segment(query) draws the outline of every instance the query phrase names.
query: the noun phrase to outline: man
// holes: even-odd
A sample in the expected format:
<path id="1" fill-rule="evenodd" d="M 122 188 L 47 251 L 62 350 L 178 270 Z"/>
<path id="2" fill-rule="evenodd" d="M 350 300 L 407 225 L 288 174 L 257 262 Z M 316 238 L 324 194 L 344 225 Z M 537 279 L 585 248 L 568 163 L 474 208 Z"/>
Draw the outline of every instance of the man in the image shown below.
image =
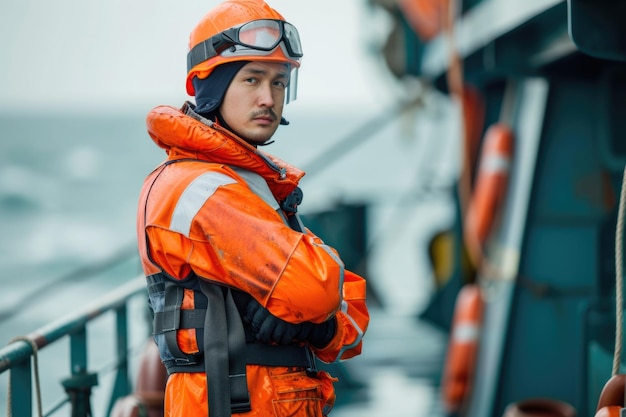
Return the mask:
<path id="1" fill-rule="evenodd" d="M 161 358 L 169 373 L 164 404 L 166 415 L 218 417 L 239 413 L 243 416 L 320 416 L 328 414 L 335 400 L 333 384 L 336 379 L 315 367 L 315 358 L 328 363 L 358 356 L 369 320 L 365 299 L 365 280 L 345 269 L 337 253 L 302 225 L 296 211 L 302 196 L 297 184 L 305 173 L 258 149 L 269 141 L 280 124 L 288 124 L 281 114 L 290 91 L 296 87 L 291 75 L 300 65 L 302 51 L 297 29 L 261 0 L 229 0 L 207 13 L 191 33 L 186 90 L 195 98 L 195 105 L 188 102 L 181 109 L 165 106 L 155 107 L 147 117 L 148 132 L 157 145 L 165 149 L 168 159 L 148 176 L 141 193 L 138 211 L 138 243 L 154 318 L 154 332 Z"/>

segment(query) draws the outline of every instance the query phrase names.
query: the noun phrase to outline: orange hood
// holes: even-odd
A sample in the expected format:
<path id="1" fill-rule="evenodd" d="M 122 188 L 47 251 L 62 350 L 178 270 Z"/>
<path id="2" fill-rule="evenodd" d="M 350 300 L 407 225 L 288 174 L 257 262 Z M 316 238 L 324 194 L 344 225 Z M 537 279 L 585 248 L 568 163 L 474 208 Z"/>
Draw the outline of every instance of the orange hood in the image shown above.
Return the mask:
<path id="1" fill-rule="evenodd" d="M 217 125 L 208 125 L 186 114 L 182 110 L 169 106 L 157 106 L 149 112 L 146 119 L 147 129 L 150 136 L 157 145 L 166 150 L 169 160 L 191 158 L 238 167 L 254 172 L 263 177 L 275 196 L 279 201 L 285 198 L 291 193 L 305 173 L 301 170 L 288 164 L 280 159 L 257 149 L 227 130 Z"/>

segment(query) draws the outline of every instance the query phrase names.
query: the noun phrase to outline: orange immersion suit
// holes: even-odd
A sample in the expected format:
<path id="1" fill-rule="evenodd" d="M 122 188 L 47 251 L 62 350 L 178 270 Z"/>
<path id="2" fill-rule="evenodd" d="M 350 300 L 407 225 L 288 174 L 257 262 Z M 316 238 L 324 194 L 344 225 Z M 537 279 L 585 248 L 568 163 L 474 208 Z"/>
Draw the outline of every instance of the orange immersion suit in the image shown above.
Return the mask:
<path id="1" fill-rule="evenodd" d="M 211 394 L 207 392 L 207 370 L 197 366 L 207 340 L 220 342 L 219 336 L 209 337 L 200 325 L 183 325 L 184 319 L 191 323 L 198 318 L 190 313 L 207 311 L 212 307 L 199 288 L 208 284 L 220 286 L 220 294 L 233 293 L 252 298 L 277 318 L 293 324 L 335 322 L 334 335 L 325 346 L 316 346 L 306 341 L 295 342 L 296 346 L 264 345 L 272 351 L 285 348 L 308 352 L 327 364 L 361 354 L 362 338 L 369 323 L 365 279 L 345 269 L 336 251 L 307 229 L 297 230 L 298 217 L 280 205 L 292 195 L 304 173 L 280 160 L 255 148 L 225 129 L 195 114 L 191 104 L 186 103 L 181 110 L 167 106 L 156 107 L 147 116 L 148 132 L 157 145 L 166 150 L 168 158 L 146 178 L 139 202 L 137 229 L 140 254 L 149 289 L 151 306 L 155 312 L 155 327 L 163 331 L 155 337 L 169 374 L 165 399 L 166 416 L 208 416 Z M 263 360 L 245 364 L 245 381 L 249 394 L 249 406 L 239 411 L 241 416 L 322 416 L 329 412 L 334 402 L 333 377 L 322 371 L 315 371 L 299 363 L 267 364 Z M 167 316 L 175 304 L 176 316 Z"/>

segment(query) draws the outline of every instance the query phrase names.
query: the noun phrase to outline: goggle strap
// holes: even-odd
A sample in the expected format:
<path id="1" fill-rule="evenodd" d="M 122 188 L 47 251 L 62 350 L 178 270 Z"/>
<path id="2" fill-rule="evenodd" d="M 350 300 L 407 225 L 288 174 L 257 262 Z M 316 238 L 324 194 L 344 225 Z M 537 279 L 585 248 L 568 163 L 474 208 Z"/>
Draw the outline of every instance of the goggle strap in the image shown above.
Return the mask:
<path id="1" fill-rule="evenodd" d="M 214 56 L 218 55 L 212 42 L 211 38 L 203 41 L 192 48 L 189 52 L 187 56 L 187 72 L 191 71 L 191 69 L 200 63 Z"/>

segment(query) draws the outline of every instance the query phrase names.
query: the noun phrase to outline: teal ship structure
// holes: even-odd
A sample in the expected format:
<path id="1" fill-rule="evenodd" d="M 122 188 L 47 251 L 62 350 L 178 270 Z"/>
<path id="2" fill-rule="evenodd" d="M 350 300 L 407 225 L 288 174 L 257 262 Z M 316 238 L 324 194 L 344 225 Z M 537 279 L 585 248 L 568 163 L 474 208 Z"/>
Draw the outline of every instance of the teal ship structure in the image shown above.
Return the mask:
<path id="1" fill-rule="evenodd" d="M 441 390 L 448 414 L 475 417 L 561 415 L 594 416 L 606 381 L 623 371 L 620 348 L 622 308 L 618 272 L 623 264 L 619 251 L 618 216 L 626 153 L 626 2 L 607 0 L 469 0 L 465 1 L 373 1 L 393 18 L 394 27 L 382 53 L 391 72 L 400 78 L 416 78 L 458 102 L 464 115 L 463 166 L 457 186 L 452 192 L 458 204 L 457 216 L 449 234 L 454 241 L 445 258 L 452 272 L 441 283 L 422 317 L 450 331 L 446 365 L 453 374 L 442 371 Z M 500 150 L 500 168 L 489 166 L 491 127 L 507 128 L 500 138 L 509 144 Z M 467 285 L 478 289 L 478 298 L 468 305 L 456 298 Z M 479 231 L 471 210 L 478 210 Z M 456 334 L 465 325 L 466 336 Z M 467 336 L 468 319 L 473 333 Z M 553 415 L 542 408 L 556 409 Z"/>

